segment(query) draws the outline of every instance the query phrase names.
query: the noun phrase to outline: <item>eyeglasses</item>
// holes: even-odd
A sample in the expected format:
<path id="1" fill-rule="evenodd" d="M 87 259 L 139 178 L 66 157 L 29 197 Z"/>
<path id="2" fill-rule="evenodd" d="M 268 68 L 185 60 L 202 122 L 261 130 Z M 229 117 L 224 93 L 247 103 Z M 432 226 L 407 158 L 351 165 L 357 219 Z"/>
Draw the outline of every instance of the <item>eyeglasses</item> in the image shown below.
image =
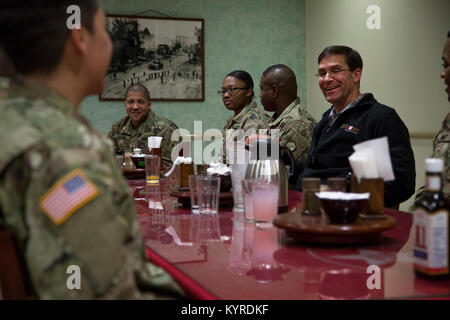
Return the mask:
<path id="1" fill-rule="evenodd" d="M 325 78 L 327 74 L 327 73 L 332 77 L 333 77 L 337 76 L 340 72 L 349 71 L 351 70 L 349 69 L 344 69 L 334 68 L 328 71 L 322 70 L 315 74 L 316 77 L 321 78 Z"/>
<path id="2" fill-rule="evenodd" d="M 450 65 L 445 63 L 442 63 L 442 67 L 443 67 L 442 73 L 448 73 L 449 71 L 449 69 Z"/>
<path id="3" fill-rule="evenodd" d="M 224 95 L 226 93 L 230 94 L 228 95 L 233 95 L 237 93 L 238 90 L 247 90 L 250 88 L 243 88 L 231 87 L 233 88 L 223 89 L 222 89 L 216 92 L 220 95 Z"/>

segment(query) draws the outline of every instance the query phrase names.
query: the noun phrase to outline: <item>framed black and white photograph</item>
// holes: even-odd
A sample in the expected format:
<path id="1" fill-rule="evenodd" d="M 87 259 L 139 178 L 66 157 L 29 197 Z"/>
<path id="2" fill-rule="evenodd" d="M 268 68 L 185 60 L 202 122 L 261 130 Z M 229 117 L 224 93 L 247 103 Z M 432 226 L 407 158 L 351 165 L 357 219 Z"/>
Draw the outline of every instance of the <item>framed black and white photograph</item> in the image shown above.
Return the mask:
<path id="1" fill-rule="evenodd" d="M 111 62 L 105 78 L 105 88 L 99 96 L 100 100 L 124 100 L 124 95 L 126 88 L 135 83 L 141 83 L 149 89 L 152 101 L 204 101 L 204 19 L 144 17 L 118 15 L 107 15 L 107 28 L 113 44 L 113 50 Z"/>

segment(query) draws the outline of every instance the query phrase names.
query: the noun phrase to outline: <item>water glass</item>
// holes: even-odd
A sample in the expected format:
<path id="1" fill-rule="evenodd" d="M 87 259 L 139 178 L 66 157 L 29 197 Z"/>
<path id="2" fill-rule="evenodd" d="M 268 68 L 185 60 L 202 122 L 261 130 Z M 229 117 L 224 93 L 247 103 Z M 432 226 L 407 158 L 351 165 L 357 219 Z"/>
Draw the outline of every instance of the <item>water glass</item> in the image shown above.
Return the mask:
<path id="1" fill-rule="evenodd" d="M 189 175 L 188 178 L 190 194 L 191 204 L 191 209 L 192 213 L 197 214 L 199 213 L 199 201 L 197 185 L 197 175 Z"/>
<path id="2" fill-rule="evenodd" d="M 268 225 L 270 226 L 273 220 L 277 215 L 278 211 L 279 189 L 279 183 L 273 181 L 257 180 L 251 183 L 253 203 L 253 207 L 254 219 L 260 226 Z"/>
<path id="3" fill-rule="evenodd" d="M 244 213 L 244 202 L 242 190 L 242 186 L 241 181 L 245 177 L 245 173 L 247 165 L 245 164 L 232 164 L 231 167 L 232 190 L 233 192 L 233 201 L 234 205 L 232 211 L 235 212 L 239 212 Z"/>
<path id="4" fill-rule="evenodd" d="M 257 181 L 253 179 L 242 179 L 241 183 L 242 185 L 242 191 L 244 202 L 244 217 L 247 222 L 254 222 L 253 202 L 251 183 L 255 181 Z"/>
<path id="5" fill-rule="evenodd" d="M 145 163 L 146 181 L 151 184 L 159 183 L 160 175 L 160 163 L 161 165 L 160 157 L 156 155 L 146 155 L 144 156 L 145 160 Z"/>
<path id="6" fill-rule="evenodd" d="M 197 183 L 199 211 L 202 214 L 217 214 L 219 207 L 220 181 L 220 176 L 200 175 L 197 178 Z"/>

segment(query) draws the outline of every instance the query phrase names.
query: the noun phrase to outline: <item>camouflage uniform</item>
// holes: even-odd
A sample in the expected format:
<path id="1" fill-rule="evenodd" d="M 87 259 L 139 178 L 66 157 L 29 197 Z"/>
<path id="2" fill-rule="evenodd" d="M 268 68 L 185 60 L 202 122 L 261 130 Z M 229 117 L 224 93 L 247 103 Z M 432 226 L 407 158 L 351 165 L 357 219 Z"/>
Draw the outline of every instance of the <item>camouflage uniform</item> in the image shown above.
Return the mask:
<path id="1" fill-rule="evenodd" d="M 114 148 L 132 152 L 134 148 L 141 148 L 144 152 L 148 147 L 148 136 L 159 136 L 163 138 L 161 142 L 162 161 L 164 165 L 169 166 L 171 165 L 171 152 L 174 146 L 177 145 L 178 141 L 171 141 L 172 132 L 179 128 L 171 121 L 158 115 L 151 110 L 150 109 L 146 120 L 136 129 L 133 127 L 131 119 L 127 116 L 114 123 L 107 135 L 114 142 Z"/>
<path id="2" fill-rule="evenodd" d="M 269 119 L 269 116 L 265 114 L 262 110 L 259 109 L 254 101 L 247 106 L 237 115 L 231 117 L 227 120 L 223 130 L 226 132 L 226 130 L 234 129 L 235 130 L 240 129 L 244 130 L 251 129 L 264 129 Z"/>
<path id="3" fill-rule="evenodd" d="M 13 232 L 26 267 L 33 296 L 42 299 L 116 299 L 169 298 L 180 297 L 181 290 L 171 277 L 163 270 L 148 262 L 133 201 L 129 194 L 129 188 L 111 159 L 111 145 L 109 141 L 93 129 L 73 105 L 48 87 L 36 81 L 27 80 L 24 84 L 11 84 L 6 95 L 0 101 L 0 195 L 0 224 Z M 55 210 L 46 206 L 43 201 L 51 197 L 56 205 L 65 205 L 60 194 L 53 196 L 49 190 L 62 190 L 68 184 L 58 184 L 67 180 L 66 176 L 75 174 L 80 182 L 93 186 L 94 191 L 88 199 L 80 195 L 84 202 L 76 202 L 72 211 L 63 213 L 64 221 L 55 222 Z M 79 266 L 81 273 L 81 289 L 69 290 L 67 286 L 70 274 L 66 272 L 70 265 Z"/>
<path id="4" fill-rule="evenodd" d="M 443 122 L 442 126 L 440 130 L 435 137 L 433 143 L 433 151 L 432 158 L 439 158 L 443 159 L 444 163 L 444 169 L 442 177 L 442 190 L 444 195 L 448 198 L 450 198 L 450 174 L 449 170 L 450 166 L 450 156 L 449 152 L 450 134 L 450 112 Z M 422 195 L 424 190 L 424 186 L 419 188 L 419 189 L 416 195 L 415 202 L 416 204 Z"/>
<path id="5" fill-rule="evenodd" d="M 270 117 L 257 107 L 256 102 L 252 101 L 249 105 L 244 108 L 239 114 L 231 117 L 227 120 L 225 125 L 223 129 L 224 143 L 224 162 L 226 159 L 226 142 L 230 143 L 236 137 L 238 141 L 245 138 L 244 134 L 245 134 L 247 130 L 256 130 L 253 132 L 247 132 L 247 135 L 256 134 L 259 129 L 264 129 Z"/>
<path id="6" fill-rule="evenodd" d="M 277 119 L 275 113 L 267 124 L 266 129 L 279 129 L 280 146 L 288 148 L 292 153 L 296 160 L 303 161 L 306 159 L 311 141 L 311 136 L 314 128 L 317 122 L 306 110 L 300 103 L 300 98 L 296 98 L 283 112 Z"/>

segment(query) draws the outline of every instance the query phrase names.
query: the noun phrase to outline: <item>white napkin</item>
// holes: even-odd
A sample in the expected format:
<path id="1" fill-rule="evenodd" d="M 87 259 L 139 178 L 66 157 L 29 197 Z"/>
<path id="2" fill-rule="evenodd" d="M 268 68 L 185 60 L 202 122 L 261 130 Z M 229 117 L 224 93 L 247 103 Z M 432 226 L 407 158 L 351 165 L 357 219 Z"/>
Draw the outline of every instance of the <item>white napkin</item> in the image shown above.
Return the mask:
<path id="1" fill-rule="evenodd" d="M 378 178 L 377 164 L 375 160 L 375 155 L 372 149 L 362 149 L 356 152 L 355 152 L 349 157 L 349 161 L 351 165 L 353 172 L 358 179 L 358 181 L 362 178 Z"/>
<path id="2" fill-rule="evenodd" d="M 349 157 L 349 161 L 352 168 L 353 172 L 357 177 L 358 181 L 362 178 L 383 178 L 384 181 L 390 181 L 395 179 L 392 166 L 389 150 L 388 140 L 386 136 L 381 138 L 373 139 L 354 145 L 353 148 L 356 151 Z"/>
<path id="3" fill-rule="evenodd" d="M 334 192 L 323 191 L 321 192 L 316 192 L 315 195 L 320 199 L 342 200 L 356 200 L 369 199 L 370 195 L 370 193 L 354 193 Z"/>
<path id="4" fill-rule="evenodd" d="M 173 163 L 171 169 L 164 175 L 167 177 L 171 175 L 174 170 L 176 166 L 182 163 L 184 163 L 188 164 L 192 163 L 192 158 L 190 157 L 177 157 L 177 158 Z"/>
<path id="5" fill-rule="evenodd" d="M 216 162 L 212 161 L 211 163 L 210 161 L 209 167 L 207 170 L 207 174 L 209 175 L 216 174 L 223 175 L 226 173 L 231 173 L 231 169 L 225 164 L 220 162 Z"/>
<path id="6" fill-rule="evenodd" d="M 161 143 L 162 139 L 162 137 L 155 136 L 152 136 L 148 137 L 148 147 L 150 151 L 153 148 L 160 148 Z"/>
<path id="7" fill-rule="evenodd" d="M 157 201 L 159 202 L 151 201 L 150 199 L 149 204 L 149 208 L 152 209 L 160 210 L 164 210 L 163 206 L 162 206 L 161 202 Z"/>

